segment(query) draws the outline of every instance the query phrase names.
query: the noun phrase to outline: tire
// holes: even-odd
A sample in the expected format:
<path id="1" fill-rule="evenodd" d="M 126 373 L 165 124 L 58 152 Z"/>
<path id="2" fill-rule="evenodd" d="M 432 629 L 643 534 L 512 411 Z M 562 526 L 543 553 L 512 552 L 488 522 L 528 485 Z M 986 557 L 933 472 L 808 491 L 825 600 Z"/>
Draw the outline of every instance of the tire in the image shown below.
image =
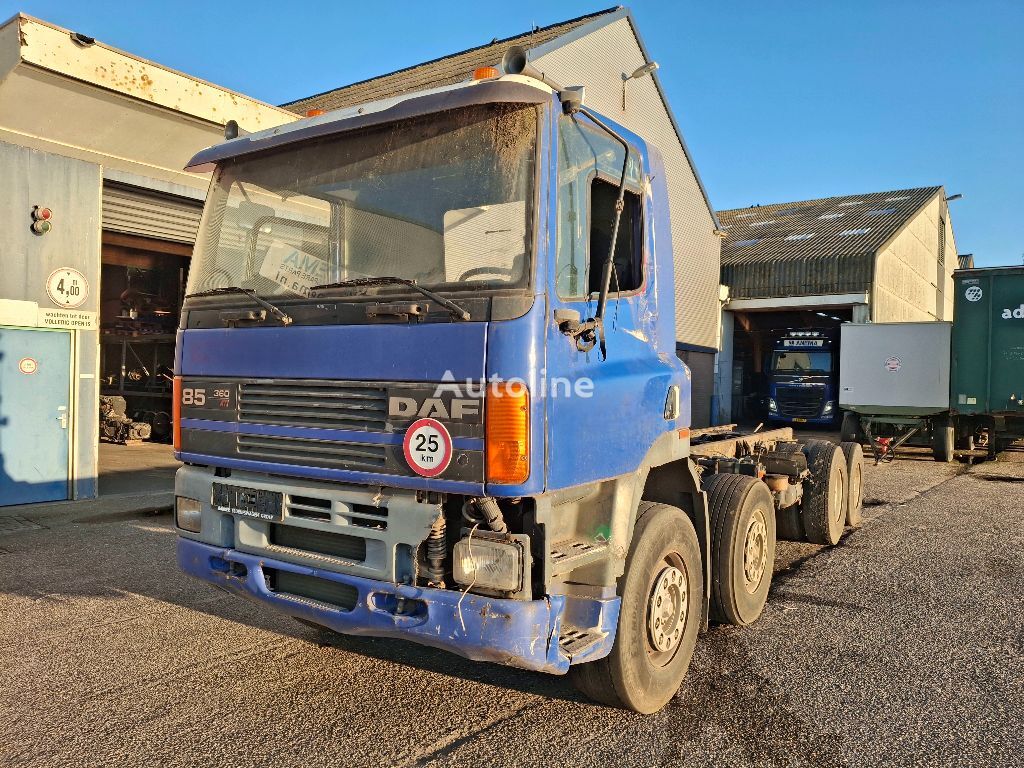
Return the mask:
<path id="1" fill-rule="evenodd" d="M 846 525 L 858 529 L 863 523 L 863 448 L 858 442 L 842 442 L 840 447 L 846 459 L 847 471 L 846 516 Z"/>
<path id="2" fill-rule="evenodd" d="M 764 483 L 746 475 L 732 474 L 715 474 L 703 482 L 703 488 L 708 495 L 711 534 L 710 543 L 711 581 L 709 585 L 710 599 L 710 617 L 716 622 L 742 626 L 749 625 L 760 616 L 766 603 L 773 572 L 776 541 L 775 511 L 772 495 Z"/>
<path id="3" fill-rule="evenodd" d="M 641 502 L 623 575 L 619 578 L 617 591 L 621 598 L 620 612 L 614 645 L 608 657 L 569 668 L 569 677 L 578 690 L 597 702 L 646 714 L 654 713 L 663 707 L 677 691 L 688 669 L 702 622 L 703 598 L 703 566 L 696 534 L 690 519 L 678 508 L 651 502 Z M 652 635 L 654 622 L 661 617 L 653 611 L 655 595 L 663 595 L 663 606 L 677 605 L 682 608 L 677 622 L 668 626 L 679 628 L 678 638 L 667 650 L 659 650 Z M 676 602 L 672 600 L 672 567 L 682 576 L 684 589 L 675 591 Z"/>
<path id="4" fill-rule="evenodd" d="M 846 458 L 839 446 L 824 440 L 811 440 L 804 444 L 804 452 L 807 457 L 810 476 L 805 487 L 801 509 L 801 516 L 807 540 L 812 543 L 831 546 L 838 542 L 843 532 L 846 516 L 845 494 L 847 485 Z"/>
<path id="5" fill-rule="evenodd" d="M 859 416 L 853 412 L 848 411 L 843 414 L 841 426 L 841 440 L 845 442 L 861 442 L 862 438 L 862 433 Z"/>
<path id="6" fill-rule="evenodd" d="M 955 458 L 955 426 L 949 418 L 935 419 L 932 426 L 932 440 L 933 456 L 936 461 L 947 463 L 953 462 Z"/>

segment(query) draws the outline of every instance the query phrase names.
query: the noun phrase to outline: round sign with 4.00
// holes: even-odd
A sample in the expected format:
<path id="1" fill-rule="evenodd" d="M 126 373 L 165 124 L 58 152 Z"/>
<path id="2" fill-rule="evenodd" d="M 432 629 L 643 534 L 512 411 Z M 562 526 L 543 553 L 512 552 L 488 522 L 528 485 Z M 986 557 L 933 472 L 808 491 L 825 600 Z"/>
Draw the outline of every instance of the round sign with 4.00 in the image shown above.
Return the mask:
<path id="1" fill-rule="evenodd" d="M 433 418 L 425 418 L 415 421 L 407 430 L 403 443 L 403 450 L 407 462 L 414 472 L 425 477 L 433 477 L 443 472 L 451 461 L 453 451 L 451 436 L 443 424 Z"/>
<path id="2" fill-rule="evenodd" d="M 76 308 L 84 304 L 88 296 L 89 287 L 88 282 L 83 273 L 75 269 L 65 267 L 53 271 L 47 279 L 46 288 L 47 294 L 52 302 L 58 306 L 68 308 Z"/>

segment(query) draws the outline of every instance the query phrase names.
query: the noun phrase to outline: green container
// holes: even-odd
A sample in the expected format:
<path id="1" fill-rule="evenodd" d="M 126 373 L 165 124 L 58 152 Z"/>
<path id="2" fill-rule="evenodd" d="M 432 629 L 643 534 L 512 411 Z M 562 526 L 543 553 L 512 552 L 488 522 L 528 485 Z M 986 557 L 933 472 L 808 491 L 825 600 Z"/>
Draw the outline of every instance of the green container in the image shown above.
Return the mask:
<path id="1" fill-rule="evenodd" d="M 951 410 L 958 414 L 1024 415 L 1024 291 L 1024 266 L 961 270 L 954 273 L 955 295 L 954 320 L 952 339 Z"/>

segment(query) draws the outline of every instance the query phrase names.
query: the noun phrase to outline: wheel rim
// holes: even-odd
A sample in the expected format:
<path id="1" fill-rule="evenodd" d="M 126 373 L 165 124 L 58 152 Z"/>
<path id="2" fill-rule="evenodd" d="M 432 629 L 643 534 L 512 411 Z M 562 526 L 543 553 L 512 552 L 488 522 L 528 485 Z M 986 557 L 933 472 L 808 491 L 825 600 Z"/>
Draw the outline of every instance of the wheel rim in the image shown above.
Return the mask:
<path id="1" fill-rule="evenodd" d="M 752 516 L 747 527 L 744 541 L 743 560 L 744 585 L 747 592 L 751 593 L 755 592 L 761 581 L 766 568 L 768 544 L 767 527 L 764 514 L 761 510 L 756 510 Z"/>
<path id="2" fill-rule="evenodd" d="M 862 495 L 862 469 L 858 466 L 851 471 L 850 490 L 850 497 L 849 502 L 852 509 L 856 510 L 860 508 Z"/>
<path id="3" fill-rule="evenodd" d="M 834 465 L 834 470 L 831 477 L 829 494 L 832 514 L 834 522 L 841 523 L 845 516 L 844 494 L 842 470 L 838 465 Z"/>
<path id="4" fill-rule="evenodd" d="M 688 581 L 685 569 L 670 563 L 666 563 L 655 579 L 650 595 L 647 613 L 648 640 L 653 651 L 660 655 L 671 656 L 678 647 L 685 631 L 688 608 Z"/>

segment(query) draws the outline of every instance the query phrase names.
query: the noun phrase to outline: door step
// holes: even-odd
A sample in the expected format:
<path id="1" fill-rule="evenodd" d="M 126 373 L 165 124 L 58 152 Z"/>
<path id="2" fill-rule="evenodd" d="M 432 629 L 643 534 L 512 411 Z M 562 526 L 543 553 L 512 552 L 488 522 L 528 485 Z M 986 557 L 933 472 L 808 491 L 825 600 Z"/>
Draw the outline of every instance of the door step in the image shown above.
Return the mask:
<path id="1" fill-rule="evenodd" d="M 583 539 L 571 539 L 554 544 L 550 551 L 549 560 L 551 564 L 552 576 L 562 575 L 582 566 L 604 559 L 609 545 L 605 542 L 596 542 Z"/>
<path id="2" fill-rule="evenodd" d="M 603 635 L 597 633 L 579 629 L 566 624 L 562 629 L 559 640 L 560 648 L 570 659 L 582 653 L 603 640 Z"/>

